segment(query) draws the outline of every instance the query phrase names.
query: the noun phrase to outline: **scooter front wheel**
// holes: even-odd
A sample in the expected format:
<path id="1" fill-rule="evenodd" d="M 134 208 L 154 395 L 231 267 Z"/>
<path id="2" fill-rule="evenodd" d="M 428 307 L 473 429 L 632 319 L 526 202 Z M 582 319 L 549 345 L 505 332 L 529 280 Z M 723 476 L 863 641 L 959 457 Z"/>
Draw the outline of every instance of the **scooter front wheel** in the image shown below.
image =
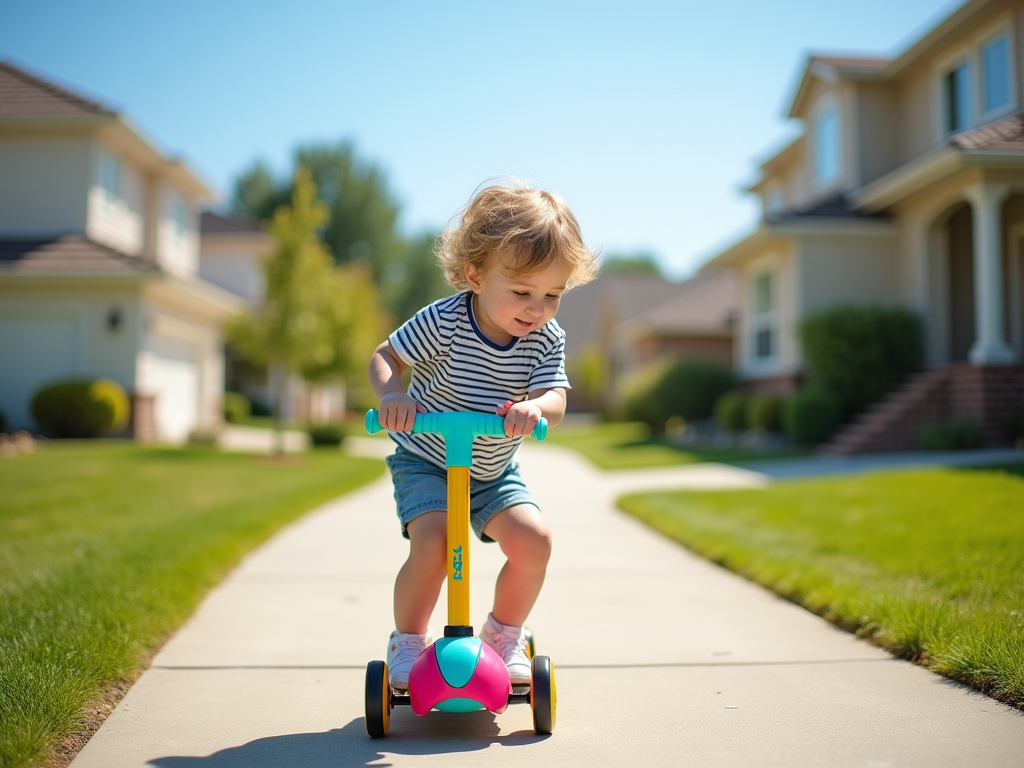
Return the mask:
<path id="1" fill-rule="evenodd" d="M 530 698 L 535 732 L 539 735 L 552 734 L 555 725 L 557 697 L 553 664 L 547 656 L 535 656 L 532 660 L 532 668 Z"/>
<path id="2" fill-rule="evenodd" d="M 372 738 L 383 738 L 387 733 L 390 725 L 391 693 L 386 662 L 379 660 L 368 662 L 366 676 L 365 701 L 365 722 L 368 735 Z"/>

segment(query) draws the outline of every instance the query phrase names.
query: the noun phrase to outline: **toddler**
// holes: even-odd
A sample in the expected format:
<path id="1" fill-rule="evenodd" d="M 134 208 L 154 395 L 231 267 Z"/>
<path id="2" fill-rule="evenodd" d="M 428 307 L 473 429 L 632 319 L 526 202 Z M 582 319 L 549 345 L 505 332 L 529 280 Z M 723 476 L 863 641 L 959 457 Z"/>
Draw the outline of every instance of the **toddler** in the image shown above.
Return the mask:
<path id="1" fill-rule="evenodd" d="M 577 221 L 560 197 L 547 192 L 516 185 L 487 187 L 479 191 L 439 240 L 438 257 L 448 283 L 460 292 L 424 307 L 376 349 L 369 364 L 370 383 L 380 402 L 379 419 L 398 446 L 388 461 L 403 534 L 410 542 L 409 556 L 396 578 L 394 598 L 395 629 L 389 641 L 387 661 L 391 686 L 406 690 L 413 660 L 431 642 L 427 625 L 446 576 L 447 496 L 444 440 L 438 435 L 410 433 L 417 411 L 468 411 L 503 415 L 506 437 L 479 437 L 474 441 L 471 477 L 471 527 L 482 542 L 497 542 L 507 559 L 496 581 L 493 608 L 479 635 L 507 664 L 513 684 L 529 684 L 531 675 L 523 626 L 541 590 L 551 549 L 551 532 L 523 481 L 513 454 L 542 416 L 553 428 L 564 416 L 568 384 L 564 360 L 564 332 L 554 321 L 561 297 L 570 288 L 594 279 L 597 269 L 595 257 L 584 245 Z M 404 391 L 401 374 L 411 368 L 409 392 Z"/>

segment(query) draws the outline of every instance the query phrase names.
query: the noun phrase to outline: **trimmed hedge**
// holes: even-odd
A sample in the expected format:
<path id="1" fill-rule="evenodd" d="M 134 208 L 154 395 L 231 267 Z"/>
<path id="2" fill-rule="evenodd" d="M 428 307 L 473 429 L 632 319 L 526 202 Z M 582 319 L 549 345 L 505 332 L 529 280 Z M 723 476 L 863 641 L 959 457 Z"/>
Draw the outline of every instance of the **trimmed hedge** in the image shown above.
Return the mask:
<path id="1" fill-rule="evenodd" d="M 308 433 L 311 442 L 314 447 L 337 447 L 341 445 L 345 436 L 345 431 L 341 424 L 321 424 L 319 425 L 311 425 L 308 429 Z"/>
<path id="2" fill-rule="evenodd" d="M 731 431 L 739 431 L 744 429 L 747 424 L 746 418 L 748 397 L 743 390 L 733 390 L 721 396 L 716 402 L 714 408 L 714 414 L 720 428 Z"/>
<path id="3" fill-rule="evenodd" d="M 759 429 L 769 432 L 778 432 L 782 430 L 782 416 L 784 401 L 780 396 L 770 393 L 759 393 L 748 398 L 745 411 L 745 421 L 748 428 Z"/>
<path id="4" fill-rule="evenodd" d="M 695 421 L 712 417 L 716 400 L 736 385 L 735 377 L 729 369 L 715 362 L 697 359 L 682 359 L 675 362 L 663 363 L 641 372 L 631 381 L 623 401 L 622 411 L 626 419 L 645 422 L 656 432 L 663 432 L 669 417 L 680 417 L 687 421 Z"/>
<path id="5" fill-rule="evenodd" d="M 52 383 L 41 388 L 32 399 L 31 412 L 38 425 L 46 432 L 57 438 L 93 438 L 105 433 L 118 431 L 126 426 L 130 410 L 129 399 L 124 389 L 114 381 L 107 379 L 90 380 L 69 380 Z"/>
<path id="6" fill-rule="evenodd" d="M 923 333 L 917 316 L 904 308 L 876 306 L 840 306 L 809 316 L 800 323 L 799 331 L 810 385 L 830 390 L 839 398 L 843 417 L 849 418 L 897 387 L 907 376 L 921 367 L 923 356 Z"/>
<path id="7" fill-rule="evenodd" d="M 222 406 L 223 410 L 223 416 L 226 421 L 233 424 L 239 424 L 249 417 L 251 413 L 251 405 L 249 400 L 244 394 L 236 392 L 225 392 L 223 398 Z"/>
<path id="8" fill-rule="evenodd" d="M 800 391 L 788 400 L 783 410 L 783 422 L 786 433 L 795 442 L 803 444 L 817 444 L 827 439 L 840 423 L 841 413 L 841 405 L 838 397 L 833 393 L 825 389 L 812 387 Z"/>

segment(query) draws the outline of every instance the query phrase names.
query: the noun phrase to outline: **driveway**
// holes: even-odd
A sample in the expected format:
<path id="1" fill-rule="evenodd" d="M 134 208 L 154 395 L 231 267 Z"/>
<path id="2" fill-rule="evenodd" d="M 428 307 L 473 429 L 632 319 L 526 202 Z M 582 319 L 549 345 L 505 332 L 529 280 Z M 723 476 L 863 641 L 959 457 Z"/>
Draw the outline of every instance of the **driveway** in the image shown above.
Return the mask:
<path id="1" fill-rule="evenodd" d="M 713 464 L 602 475 L 568 450 L 530 443 L 522 449 L 524 473 L 555 531 L 555 547 L 544 592 L 530 620 L 540 652 L 552 658 L 558 679 L 558 719 L 553 736 L 535 737 L 528 705 L 514 705 L 502 715 L 430 713 L 419 719 L 406 708 L 395 709 L 388 738 L 368 740 L 363 721 L 363 684 L 366 661 L 382 657 L 392 624 L 391 592 L 407 546 L 398 533 L 388 477 L 312 512 L 252 554 L 205 600 L 195 615 L 166 646 L 74 762 L 74 768 L 270 768 L 274 766 L 598 766 L 665 765 L 723 766 L 1014 766 L 1024 765 L 1024 714 L 890 655 L 666 540 L 613 508 L 617 494 L 650 487 L 758 487 L 770 481 L 763 473 Z M 474 542 L 472 607 L 476 625 L 484 620 L 501 558 L 497 548 Z M 388 442 L 367 440 L 369 451 L 387 450 Z M 437 610 L 431 626 L 439 633 L 446 620 Z"/>

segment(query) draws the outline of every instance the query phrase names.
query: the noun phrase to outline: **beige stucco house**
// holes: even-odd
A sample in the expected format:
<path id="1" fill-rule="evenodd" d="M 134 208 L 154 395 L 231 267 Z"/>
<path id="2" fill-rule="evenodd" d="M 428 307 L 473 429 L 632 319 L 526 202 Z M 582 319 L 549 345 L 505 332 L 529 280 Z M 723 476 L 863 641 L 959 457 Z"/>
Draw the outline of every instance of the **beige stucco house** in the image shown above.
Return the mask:
<path id="1" fill-rule="evenodd" d="M 804 366 L 796 329 L 801 319 L 822 309 L 842 303 L 903 305 L 918 313 L 925 330 L 930 386 L 917 385 L 937 408 L 903 407 L 903 417 L 876 421 L 874 442 L 861 440 L 865 448 L 909 447 L 918 421 L 952 415 L 970 415 L 980 419 L 988 437 L 996 439 L 1000 412 L 1022 399 L 1024 345 L 1024 3 L 1007 0 L 970 0 L 893 59 L 810 55 L 797 83 L 787 116 L 803 125 L 801 135 L 761 165 L 761 176 L 748 190 L 763 199 L 763 218 L 757 230 L 711 259 L 706 268 L 732 267 L 738 271 L 741 301 L 735 352 L 736 368 L 752 388 L 791 392 L 801 381 Z"/>
<path id="2" fill-rule="evenodd" d="M 29 407 L 32 395 L 44 382 L 67 377 L 108 377 L 122 384 L 133 397 L 133 431 L 140 437 L 179 443 L 194 431 L 219 425 L 223 383 L 222 322 L 244 304 L 240 298 L 198 277 L 199 239 L 197 205 L 214 194 L 188 166 L 163 154 L 120 113 L 11 64 L 0 61 L 0 406 L 13 428 L 33 428 Z"/>

